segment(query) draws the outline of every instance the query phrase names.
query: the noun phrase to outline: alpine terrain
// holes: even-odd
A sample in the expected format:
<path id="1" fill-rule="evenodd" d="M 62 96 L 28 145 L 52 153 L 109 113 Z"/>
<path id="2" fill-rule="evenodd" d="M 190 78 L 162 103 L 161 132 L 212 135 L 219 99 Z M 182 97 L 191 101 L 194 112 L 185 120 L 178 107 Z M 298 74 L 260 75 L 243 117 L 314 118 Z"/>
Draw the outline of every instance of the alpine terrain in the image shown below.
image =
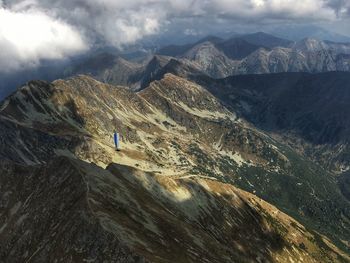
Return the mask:
<path id="1" fill-rule="evenodd" d="M 239 87 L 241 77 L 253 80 L 258 77 L 241 76 L 220 80 L 210 78 L 190 63 L 156 57 L 141 75 L 144 85 L 137 89 L 103 83 L 89 76 L 81 75 L 49 82 L 31 80 L 4 100 L 0 107 L 0 262 L 349 262 L 350 218 L 350 203 L 339 186 L 339 182 L 330 169 L 299 150 L 302 144 L 286 144 L 279 136 L 289 136 L 290 126 L 279 126 L 266 117 L 261 120 L 253 114 L 253 110 L 262 111 L 268 117 L 275 107 L 289 107 L 280 100 L 295 82 L 278 92 L 272 90 L 283 82 L 283 76 L 276 75 L 276 84 L 260 91 L 246 79 L 246 89 Z M 121 135 L 120 151 L 116 151 L 113 139 L 115 130 Z M 120 72 L 129 72 L 125 67 L 138 68 L 119 59 L 112 59 L 124 65 Z M 308 140 L 307 131 L 300 130 L 299 137 Z M 259 83 L 263 83 L 265 76 L 261 74 Z M 299 74 L 297 79 L 310 76 Z M 127 86 L 128 79 L 122 78 Z"/>

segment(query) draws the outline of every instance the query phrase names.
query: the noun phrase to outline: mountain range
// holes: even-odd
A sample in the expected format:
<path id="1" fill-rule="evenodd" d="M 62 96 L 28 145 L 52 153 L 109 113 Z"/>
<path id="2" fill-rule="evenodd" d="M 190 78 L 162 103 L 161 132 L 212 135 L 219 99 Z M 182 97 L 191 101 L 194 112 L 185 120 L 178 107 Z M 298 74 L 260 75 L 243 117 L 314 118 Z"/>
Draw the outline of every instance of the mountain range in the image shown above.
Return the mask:
<path id="1" fill-rule="evenodd" d="M 349 119 L 348 108 L 350 81 L 349 67 L 350 44 L 310 39 L 295 42 L 261 33 L 224 38 L 208 37 L 195 43 L 182 46 L 174 45 L 160 49 L 156 55 L 135 60 L 103 51 L 79 59 L 54 73 L 63 77 L 53 81 L 33 80 L 20 87 L 0 103 L 0 261 L 7 262 L 282 262 L 350 262 L 350 198 Z M 116 151 L 113 139 L 115 130 L 121 135 L 121 151 Z"/>
<path id="2" fill-rule="evenodd" d="M 346 43 L 338 43 L 308 38 L 295 42 L 282 39 L 263 33 L 251 34 L 226 40 L 221 40 L 214 38 L 204 39 L 192 46 L 172 47 L 166 47 L 160 50 L 158 54 L 174 56 L 179 59 L 186 60 L 198 67 L 208 75 L 214 78 L 220 78 L 232 75 L 251 74 L 261 74 L 287 72 L 306 72 L 315 73 L 333 71 L 349 71 L 349 64 L 350 44 Z M 174 53 L 174 50 L 185 50 L 180 53 Z"/>
<path id="3" fill-rule="evenodd" d="M 79 74 L 87 74 L 103 82 L 119 85 L 126 85 L 135 89 L 141 89 L 147 86 L 149 76 L 154 75 L 169 62 L 175 60 L 185 65 L 194 72 L 218 79 L 234 75 L 255 74 L 265 74 L 289 72 L 301 72 L 318 73 L 336 71 L 350 71 L 350 44 L 319 40 L 311 38 L 306 38 L 296 42 L 276 37 L 262 32 L 252 34 L 241 35 L 226 39 L 213 36 L 209 36 L 191 44 L 166 46 L 158 50 L 154 56 L 144 58 L 141 62 L 133 62 L 126 60 L 119 55 L 101 52 L 94 55 L 71 66 L 62 73 L 63 78 Z"/>
<path id="4" fill-rule="evenodd" d="M 113 199 L 125 195 L 128 200 L 138 200 L 138 195 L 158 195 L 157 191 L 168 196 L 164 191 L 173 191 L 179 200 L 186 200 L 199 191 L 196 185 L 200 179 L 203 185 L 214 185 L 204 190 L 222 189 L 221 184 L 232 184 L 270 202 L 283 212 L 299 220 L 309 230 L 302 230 L 303 240 L 307 240 L 320 251 L 315 254 L 309 253 L 314 249 L 306 245 L 306 241 L 290 246 L 297 251 L 293 258 L 310 257 L 319 262 L 322 254 L 326 254 L 329 262 L 346 258 L 345 254 L 336 249 L 330 242 L 344 248 L 350 235 L 348 221 L 350 210 L 349 201 L 341 194 L 336 181 L 326 170 L 303 157 L 292 149 L 256 129 L 223 104 L 203 86 L 168 73 L 159 80 L 152 81 L 148 87 L 136 93 L 126 88 L 104 84 L 86 76 L 80 76 L 65 80 L 58 80 L 52 83 L 32 81 L 2 102 L 0 116 L 2 141 L 0 151 L 1 158 L 7 162 L 0 176 L 5 181 L 2 200 L 6 200 L 1 218 L 3 235 L 2 248 L 7 248 L 12 240 L 17 240 L 21 232 L 15 234 L 11 229 L 14 224 L 24 227 L 32 221 L 28 211 L 36 211 L 37 197 L 20 197 L 10 190 L 22 186 L 22 180 L 11 180 L 12 174 L 22 169 L 33 170 L 33 175 L 27 180 L 39 180 L 27 185 L 29 193 L 33 190 L 31 184 L 36 185 L 39 194 L 44 186 L 50 192 L 57 191 L 55 202 L 63 202 L 60 198 L 70 197 L 69 192 L 41 180 L 52 180 L 53 184 L 61 173 L 66 175 L 67 180 L 79 180 L 81 174 L 95 180 L 100 176 L 102 181 L 91 182 L 96 189 L 81 194 L 87 197 L 89 208 L 97 203 L 103 214 L 95 213 L 95 219 L 105 231 L 119 237 L 127 248 L 152 262 L 158 261 L 147 256 L 147 245 L 132 234 L 136 226 L 145 220 L 146 212 L 129 210 L 142 205 L 135 201 L 125 207 L 125 220 L 135 222 L 135 226 L 116 225 L 117 216 L 111 207 L 110 214 L 105 214 Z M 127 192 L 123 182 L 119 182 L 114 191 L 108 190 L 110 184 L 102 180 L 115 180 L 112 175 L 106 175 L 105 168 L 113 170 L 119 178 L 128 167 L 133 167 L 136 179 L 125 178 L 131 182 L 141 181 L 134 192 Z M 199 208 L 199 214 L 206 218 L 202 213 L 217 214 L 213 211 L 223 204 L 219 198 L 210 210 L 202 210 L 202 198 L 217 199 L 221 194 L 214 192 L 214 198 L 204 193 L 202 197 L 195 195 L 191 210 Z M 286 224 L 278 219 L 276 225 L 271 224 L 282 237 L 274 236 L 271 242 L 277 242 L 280 247 L 285 241 L 280 240 L 291 238 L 280 224 Z M 209 236 L 216 239 L 216 245 L 225 250 L 219 237 L 215 237 L 220 224 L 214 220 L 213 225 L 205 227 L 196 221 L 201 219 L 195 216 L 195 225 L 214 230 Z M 266 260 L 268 254 L 275 261 L 284 262 L 283 249 L 273 253 L 269 246 L 260 256 Z M 122 135 L 122 152 L 116 152 L 110 135 L 116 128 Z M 208 255 L 208 261 L 228 262 L 239 250 L 233 250 L 232 254 Z M 53 220 L 69 220 L 65 217 L 58 219 L 49 212 L 41 214 L 38 222 L 52 216 Z M 87 233 L 80 226 L 71 226 L 69 235 L 78 232 Z M 146 223 L 154 235 L 155 221 L 154 216 Z M 55 233 L 55 227 L 59 222 L 48 220 L 49 229 Z M 50 166 L 59 173 L 50 179 L 48 170 Z M 23 250 L 22 259 L 37 256 L 32 252 L 26 254 Z M 106 193 L 97 200 L 89 195 L 94 193 Z M 47 254 L 38 253 L 37 257 L 55 257 L 51 253 Z M 161 180 L 160 189 L 156 191 L 156 180 Z M 178 185 L 177 180 L 185 180 L 183 188 Z M 240 228 L 249 228 L 242 219 Z M 258 210 L 258 215 L 264 217 L 268 215 Z M 99 166 L 90 166 L 84 162 L 92 162 Z M 191 239 L 189 246 L 193 246 L 196 239 Z M 251 246 L 249 251 L 258 246 L 248 242 Z M 141 252 L 137 249 L 142 243 L 144 247 Z M 256 209 L 260 209 L 258 205 L 248 203 Z M 42 253 L 51 249 L 42 243 L 45 248 Z M 237 205 L 230 208 L 224 205 L 227 209 L 238 209 Z M 111 162 L 126 166 L 112 166 Z M 177 242 L 173 234 L 170 242 Z M 245 241 L 239 240 L 237 245 L 242 245 Z M 171 206 L 166 198 L 165 203 L 167 207 Z M 199 249 L 194 254 L 203 255 Z M 191 255 L 183 255 L 189 261 Z M 142 171 L 151 174 L 142 176 Z M 191 213 L 183 216 L 192 218 Z M 119 210 L 117 203 L 111 203 Z M 79 246 L 89 246 L 88 242 Z M 255 254 L 246 257 L 259 257 Z M 22 244 L 17 242 L 16 249 Z M 295 223 L 286 223 L 295 227 Z M 163 242 L 169 246 L 169 240 Z"/>
<path id="5" fill-rule="evenodd" d="M 153 62 L 154 54 L 159 61 L 162 57 L 163 62 L 171 58 L 180 61 L 213 78 L 224 78 L 232 75 L 277 73 L 288 72 L 305 72 L 316 73 L 332 71 L 350 71 L 350 42 L 338 42 L 309 37 L 304 38 L 296 41 L 282 38 L 262 32 L 248 34 L 233 34 L 233 37 L 222 38 L 214 36 L 208 36 L 196 41 L 181 45 L 174 45 L 162 46 L 154 51 L 155 47 L 151 46 L 148 50 L 136 45 L 124 51 L 113 48 L 101 48 L 68 60 L 59 62 L 44 61 L 38 68 L 31 68 L 9 73 L 0 73 L 1 80 L 0 87 L 0 99 L 10 94 L 14 88 L 32 79 L 42 79 L 48 81 L 52 81 L 58 78 L 64 78 L 80 74 L 86 74 L 106 83 L 131 86 L 135 89 L 143 88 L 148 85 L 143 84 L 141 79 L 149 63 Z"/>

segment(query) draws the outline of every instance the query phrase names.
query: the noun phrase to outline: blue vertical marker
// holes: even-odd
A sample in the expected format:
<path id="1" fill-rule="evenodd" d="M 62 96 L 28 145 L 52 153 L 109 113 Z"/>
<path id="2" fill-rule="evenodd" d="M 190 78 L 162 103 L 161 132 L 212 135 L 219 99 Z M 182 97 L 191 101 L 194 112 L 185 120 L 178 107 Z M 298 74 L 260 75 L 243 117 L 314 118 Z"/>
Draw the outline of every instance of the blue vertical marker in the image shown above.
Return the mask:
<path id="1" fill-rule="evenodd" d="M 114 133 L 114 138 L 115 146 L 117 151 L 120 151 L 120 137 L 119 133 L 115 132 Z"/>

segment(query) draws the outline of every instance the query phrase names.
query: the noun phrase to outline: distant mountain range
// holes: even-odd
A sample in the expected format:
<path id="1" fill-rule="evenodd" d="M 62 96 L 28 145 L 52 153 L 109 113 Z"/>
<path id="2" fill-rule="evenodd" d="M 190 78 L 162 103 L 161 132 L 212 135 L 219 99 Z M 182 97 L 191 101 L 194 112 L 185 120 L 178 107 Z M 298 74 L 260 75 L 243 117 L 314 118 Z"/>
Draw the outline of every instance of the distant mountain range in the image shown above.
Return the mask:
<path id="1" fill-rule="evenodd" d="M 297 42 L 294 42 L 282 39 L 263 33 L 257 33 L 237 37 L 227 40 L 222 40 L 215 38 L 204 39 L 193 45 L 165 47 L 157 52 L 160 54 L 174 56 L 179 59 L 186 60 L 192 63 L 213 78 L 220 78 L 232 75 L 247 74 L 261 74 L 285 72 L 310 72 L 314 73 L 332 71 L 350 71 L 350 44 L 316 40 L 317 39 L 307 38 Z"/>
<path id="2" fill-rule="evenodd" d="M 314 73 L 332 71 L 350 71 L 350 44 L 325 40 L 318 38 L 307 37 L 297 41 L 293 41 L 262 32 L 250 34 L 239 34 L 235 33 L 233 37 L 224 38 L 209 36 L 188 44 L 164 46 L 155 51 L 153 46 L 148 50 L 144 50 L 140 46 L 136 46 L 122 52 L 112 48 L 101 48 L 79 57 L 59 63 L 46 61 L 40 68 L 28 69 L 17 72 L 0 74 L 2 81 L 0 85 L 0 98 L 3 98 L 11 92 L 13 88 L 22 84 L 31 79 L 44 79 L 49 81 L 79 74 L 87 74 L 107 83 L 127 85 L 137 89 L 144 86 L 142 82 L 143 74 L 148 62 L 152 61 L 152 54 L 168 57 L 178 60 L 214 78 L 221 78 L 233 75 L 248 74 L 261 74 L 285 72 L 310 72 Z"/>
<path id="3" fill-rule="evenodd" d="M 207 37 L 195 43 L 178 46 L 172 45 L 161 48 L 155 57 L 147 59 L 141 63 L 131 62 L 110 53 L 100 53 L 71 66 L 63 75 L 68 76 L 76 74 L 88 74 L 106 83 L 130 86 L 134 89 L 144 88 L 150 75 L 155 75 L 160 68 L 165 67 L 168 62 L 175 60 L 191 69 L 190 71 L 195 71 L 213 78 L 223 78 L 234 75 L 251 74 L 263 74 L 287 72 L 303 72 L 316 73 L 334 71 L 350 71 L 350 43 L 339 43 L 308 38 L 295 42 L 273 36 L 265 33 L 260 32 L 253 34 L 237 36 L 226 40 L 212 36 Z"/>

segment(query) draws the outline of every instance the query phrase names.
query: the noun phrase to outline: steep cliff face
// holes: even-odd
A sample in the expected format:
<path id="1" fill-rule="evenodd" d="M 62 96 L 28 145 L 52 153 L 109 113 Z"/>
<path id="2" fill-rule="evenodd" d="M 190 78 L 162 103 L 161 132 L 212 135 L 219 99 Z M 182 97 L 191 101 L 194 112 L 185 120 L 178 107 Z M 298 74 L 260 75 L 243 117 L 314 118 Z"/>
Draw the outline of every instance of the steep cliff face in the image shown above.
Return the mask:
<path id="1" fill-rule="evenodd" d="M 44 165 L 34 166 L 24 166 L 8 162 L 2 162 L 0 170 L 1 207 L 0 220 L 0 260 L 7 262 L 176 262 L 294 262 L 335 262 L 345 256 L 326 239 L 317 234 L 308 232 L 303 226 L 274 207 L 254 196 L 232 186 L 206 178 L 183 176 L 167 177 L 144 172 L 127 166 L 112 164 L 105 170 L 93 164 L 89 164 L 79 160 L 61 157 L 51 161 Z"/>
<path id="2" fill-rule="evenodd" d="M 27 84 L 3 102 L 0 108 L 0 157 L 23 165 L 44 164 L 60 155 L 94 163 L 101 167 L 107 167 L 111 162 L 125 165 L 162 176 L 192 177 L 196 178 L 209 177 L 220 182 L 233 184 L 266 200 L 300 221 L 308 228 L 316 230 L 325 235 L 338 245 L 346 249 L 346 242 L 349 238 L 349 205 L 338 189 L 335 180 L 319 167 L 304 159 L 293 150 L 279 143 L 241 119 L 237 118 L 235 111 L 227 109 L 221 102 L 202 86 L 171 74 L 166 74 L 141 91 L 135 93 L 126 88 L 104 84 L 86 76 L 80 76 L 51 83 L 36 81 Z M 122 136 L 120 152 L 115 151 L 112 135 L 116 129 Z"/>
<path id="3" fill-rule="evenodd" d="M 215 76 L 213 77 L 220 78 L 225 77 L 232 74 L 232 70 L 236 63 L 225 55 L 224 51 L 218 50 L 213 43 L 209 42 L 205 42 L 193 47 L 181 57 L 192 62 L 199 68 L 210 76 Z"/>

